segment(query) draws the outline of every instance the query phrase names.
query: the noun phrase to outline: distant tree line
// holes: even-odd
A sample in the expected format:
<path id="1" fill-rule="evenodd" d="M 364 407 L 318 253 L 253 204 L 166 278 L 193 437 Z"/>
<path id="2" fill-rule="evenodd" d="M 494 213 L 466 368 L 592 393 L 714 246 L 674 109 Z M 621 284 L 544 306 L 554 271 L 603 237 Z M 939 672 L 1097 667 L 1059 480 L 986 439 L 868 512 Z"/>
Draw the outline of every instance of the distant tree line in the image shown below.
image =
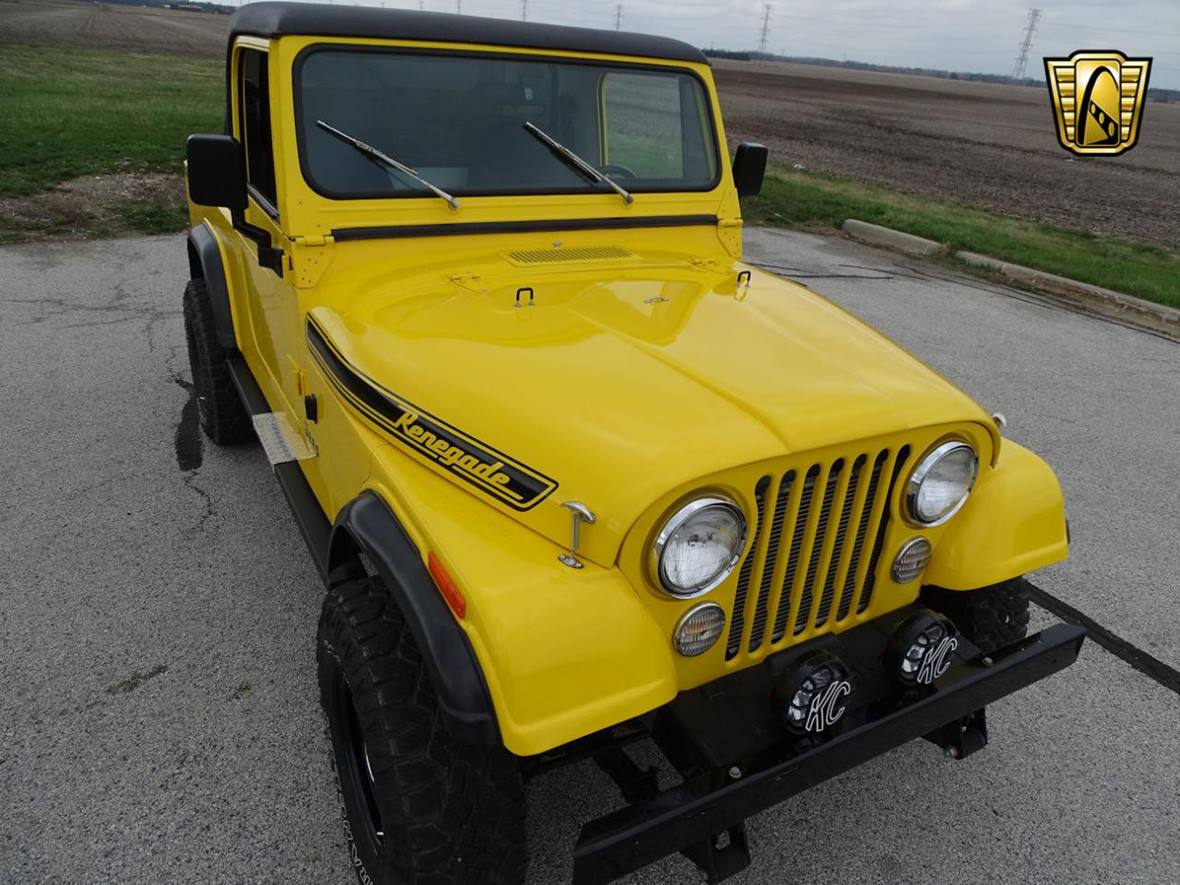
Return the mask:
<path id="1" fill-rule="evenodd" d="M 747 61 L 752 60 L 778 61 L 865 71 L 906 74 L 946 79 L 1045 88 L 1045 81 L 1033 78 L 1014 78 L 1009 76 L 975 72 L 959 72 L 919 67 L 904 67 L 822 58 L 788 56 L 744 50 L 740 51 L 711 48 L 703 49 L 706 56 L 726 59 Z M 1180 89 L 1149 88 L 1147 96 L 1153 100 L 1164 102 L 1180 100 Z"/>
<path id="2" fill-rule="evenodd" d="M 183 11 L 224 14 L 230 14 L 236 10 L 233 6 L 199 0 L 100 0 L 104 4 L 111 4 L 158 8 L 169 8 Z"/>

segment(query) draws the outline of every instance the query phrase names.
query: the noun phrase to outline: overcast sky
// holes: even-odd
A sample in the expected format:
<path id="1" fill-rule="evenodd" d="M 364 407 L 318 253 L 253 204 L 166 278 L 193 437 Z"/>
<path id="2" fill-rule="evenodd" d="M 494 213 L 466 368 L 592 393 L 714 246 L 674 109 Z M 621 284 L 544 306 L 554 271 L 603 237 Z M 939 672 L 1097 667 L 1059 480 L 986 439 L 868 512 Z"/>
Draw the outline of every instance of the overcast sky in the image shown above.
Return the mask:
<path id="1" fill-rule="evenodd" d="M 1030 4 L 1044 9 L 1030 53 L 1029 74 L 1043 77 L 1042 55 L 1064 56 L 1080 48 L 1118 49 L 1131 56 L 1154 56 L 1150 79 L 1152 86 L 1180 88 L 1180 0 L 941 0 L 773 0 L 768 48 L 773 52 L 897 65 L 1008 74 L 1013 68 Z M 764 0 L 622 0 L 622 29 L 674 36 L 702 46 L 736 49 L 756 48 L 760 33 Z M 616 15 L 616 0 L 527 0 L 529 20 L 613 29 Z M 426 10 L 454 12 L 460 2 L 464 14 L 521 18 L 522 0 L 421 0 Z M 417 9 L 420 0 L 362 0 L 362 4 Z"/>

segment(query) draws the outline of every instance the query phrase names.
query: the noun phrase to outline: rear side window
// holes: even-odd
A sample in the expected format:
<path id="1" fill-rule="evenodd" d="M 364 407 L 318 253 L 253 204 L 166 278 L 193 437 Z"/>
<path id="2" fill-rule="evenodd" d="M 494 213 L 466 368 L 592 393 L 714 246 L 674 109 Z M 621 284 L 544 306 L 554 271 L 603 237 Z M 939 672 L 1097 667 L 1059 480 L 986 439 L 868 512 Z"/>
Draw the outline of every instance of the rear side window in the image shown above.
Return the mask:
<path id="1" fill-rule="evenodd" d="M 240 104 L 242 115 L 241 127 L 247 162 L 247 176 L 249 185 L 268 202 L 270 210 L 277 207 L 274 160 L 269 94 L 269 85 L 266 53 L 252 49 L 242 51 L 240 63 Z"/>

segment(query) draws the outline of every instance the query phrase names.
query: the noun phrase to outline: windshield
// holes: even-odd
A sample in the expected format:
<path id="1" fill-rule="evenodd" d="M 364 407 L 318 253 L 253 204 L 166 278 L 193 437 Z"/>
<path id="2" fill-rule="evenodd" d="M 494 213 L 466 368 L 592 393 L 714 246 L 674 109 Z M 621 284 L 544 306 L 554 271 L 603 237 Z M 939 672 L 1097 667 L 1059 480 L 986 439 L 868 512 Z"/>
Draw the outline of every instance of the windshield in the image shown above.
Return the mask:
<path id="1" fill-rule="evenodd" d="M 321 119 L 411 168 L 421 178 L 455 195 L 599 192 L 612 193 L 609 183 L 588 177 L 530 132 L 529 122 L 630 192 L 709 190 L 718 178 L 717 147 L 704 86 L 692 73 L 664 68 L 534 60 L 522 56 L 456 55 L 400 51 L 315 48 L 302 55 L 296 70 L 301 165 L 308 183 L 321 194 L 336 198 L 376 198 L 431 195 L 422 182 L 364 154 L 316 124 Z"/>

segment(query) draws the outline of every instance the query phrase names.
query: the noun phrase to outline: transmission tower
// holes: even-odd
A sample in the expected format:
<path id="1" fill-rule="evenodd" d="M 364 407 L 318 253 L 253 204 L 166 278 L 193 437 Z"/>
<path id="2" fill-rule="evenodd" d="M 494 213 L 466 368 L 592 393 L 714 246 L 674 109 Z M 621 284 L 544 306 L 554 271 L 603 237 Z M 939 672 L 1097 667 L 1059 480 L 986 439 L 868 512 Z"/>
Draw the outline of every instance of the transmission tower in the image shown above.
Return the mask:
<path id="1" fill-rule="evenodd" d="M 1028 13 L 1027 21 L 1019 48 L 1019 53 L 1011 77 L 1020 80 L 1024 79 L 1029 53 L 1039 19 L 1043 14 L 1041 9 L 1031 8 Z"/>
<path id="2" fill-rule="evenodd" d="M 766 54 L 767 52 L 772 11 L 773 7 L 771 3 L 765 3 L 763 8 L 764 12 L 761 28 L 758 53 L 762 54 Z"/>
<path id="3" fill-rule="evenodd" d="M 622 3 L 617 3 L 616 8 L 615 27 L 616 31 L 621 30 L 621 26 L 623 7 Z"/>

